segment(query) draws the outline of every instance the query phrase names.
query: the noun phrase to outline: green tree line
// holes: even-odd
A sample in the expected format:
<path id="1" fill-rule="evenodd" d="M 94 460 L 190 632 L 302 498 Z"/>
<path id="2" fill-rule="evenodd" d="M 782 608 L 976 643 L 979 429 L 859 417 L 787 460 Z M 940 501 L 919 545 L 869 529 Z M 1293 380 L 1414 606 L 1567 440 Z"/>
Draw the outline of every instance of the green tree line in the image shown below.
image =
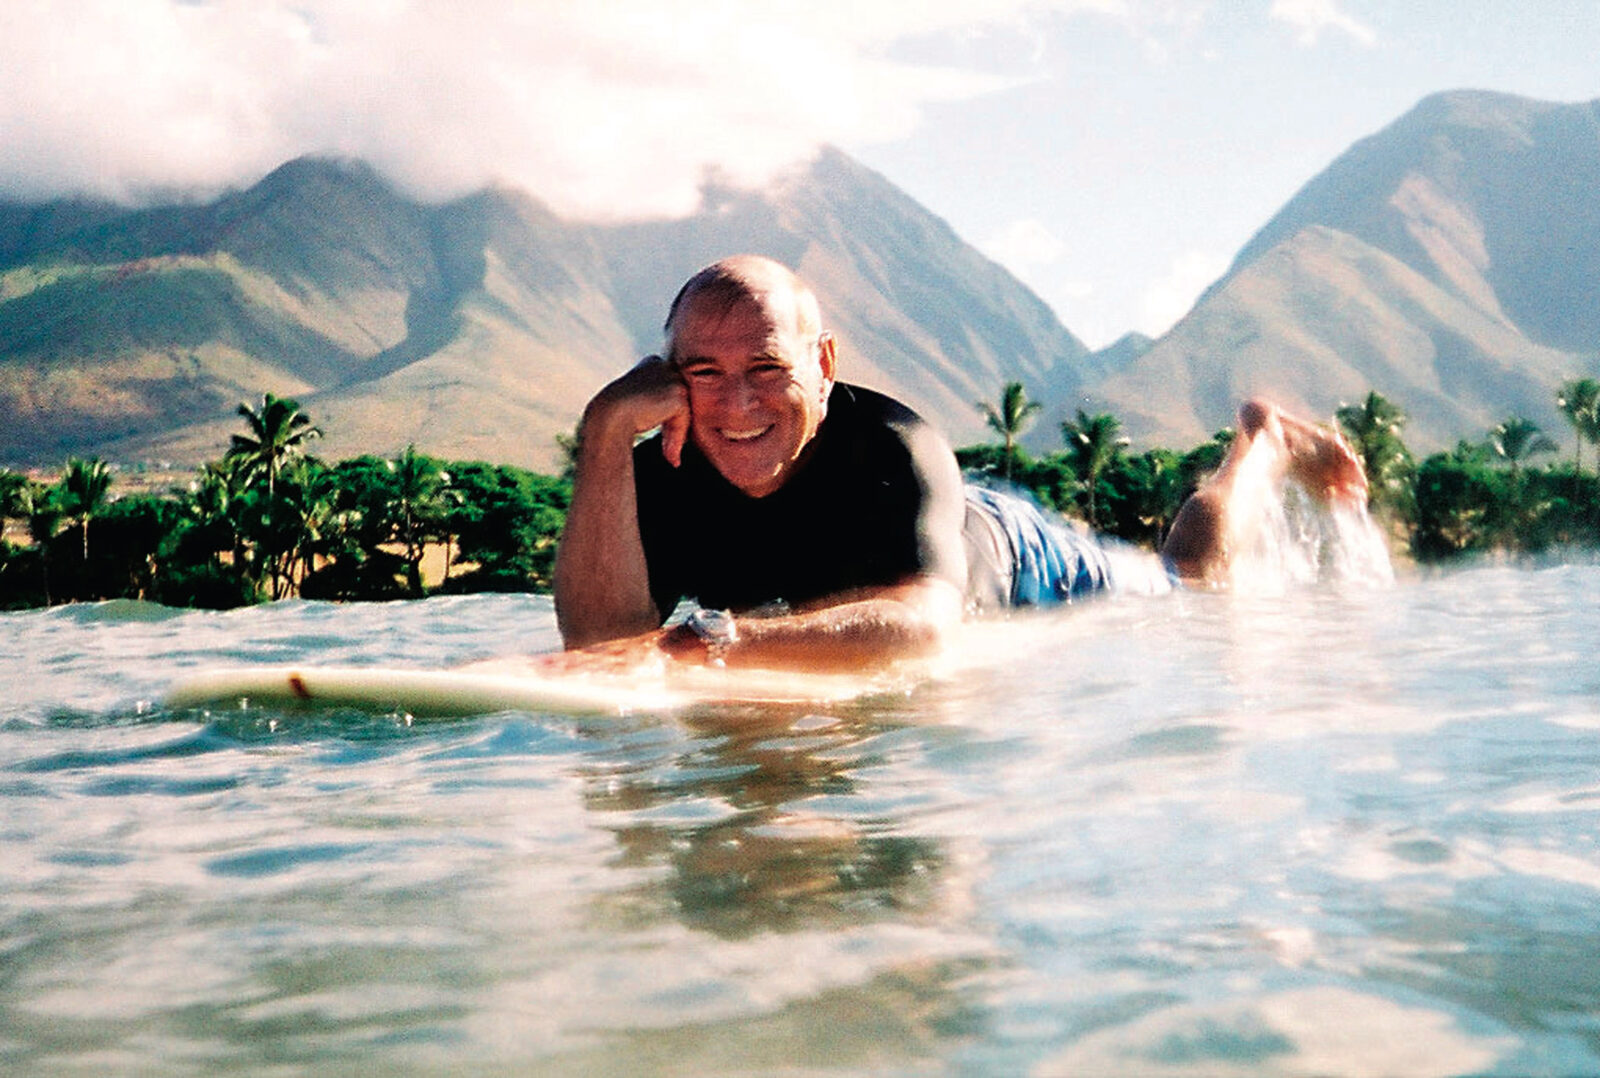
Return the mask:
<path id="1" fill-rule="evenodd" d="M 1590 459 L 1600 468 L 1600 381 L 1584 378 L 1561 385 L 1556 401 L 1574 436 L 1571 458 L 1560 457 L 1557 443 L 1525 417 L 1510 416 L 1476 441 L 1463 439 L 1452 449 L 1418 461 L 1404 442 L 1405 411 L 1377 392 L 1336 410 L 1337 424 L 1363 463 L 1369 483 L 1370 507 L 1399 550 L 1429 563 L 1483 553 L 1535 553 L 1568 546 L 1600 546 L 1600 475 L 1584 467 L 1584 446 L 1595 447 Z M 998 404 L 976 403 L 1001 443 L 969 446 L 956 451 L 967 474 L 1011 483 L 1030 492 L 1041 504 L 1082 520 L 1096 530 L 1153 548 L 1160 545 L 1181 504 L 1219 463 L 1234 433 L 1228 428 L 1184 454 L 1161 448 L 1132 453 L 1115 415 L 1078 412 L 1059 425 L 1064 448 L 1034 458 L 1018 442 L 1040 411 L 1019 382 L 1004 386 Z"/>
<path id="2" fill-rule="evenodd" d="M 439 461 L 409 448 L 393 459 L 365 456 L 328 464 L 309 453 L 320 432 L 295 401 L 267 394 L 258 406 L 240 405 L 244 429 L 220 458 L 203 466 L 184 490 L 114 496 L 112 470 L 100 459 L 72 459 L 54 484 L 0 469 L 0 523 L 9 525 L 0 546 L 0 609 L 86 600 L 135 597 L 177 606 L 227 608 L 291 596 L 345 600 L 412 598 L 432 592 L 548 590 L 556 544 L 570 500 L 570 480 L 503 465 Z M 430 550 L 440 564 L 426 589 L 422 564 Z"/>
<path id="3" fill-rule="evenodd" d="M 226 608 L 293 596 L 339 600 L 412 598 L 435 592 L 546 591 L 571 492 L 570 475 L 552 477 L 505 465 L 440 461 L 409 448 L 395 458 L 364 456 L 328 464 L 309 452 L 320 432 L 295 401 L 266 394 L 258 406 L 239 405 L 244 430 L 181 491 L 114 495 L 112 470 L 99 459 L 71 459 L 53 484 L 0 468 L 0 610 L 125 596 L 179 606 Z M 1564 546 L 1600 546 L 1600 475 L 1585 467 L 1585 453 L 1600 468 L 1600 381 L 1584 378 L 1562 385 L 1556 400 L 1575 437 L 1570 458 L 1530 420 L 1512 415 L 1483 436 L 1418 462 L 1403 441 L 1404 411 L 1376 392 L 1337 411 L 1337 422 L 1366 467 L 1372 509 L 1398 546 L 1425 562 L 1489 552 L 1537 552 Z M 1184 453 L 1159 447 L 1134 453 L 1115 416 L 1081 411 L 1059 424 L 1064 449 L 1034 457 L 1019 442 L 1041 410 L 1018 382 L 1004 386 L 997 404 L 977 403 L 1000 442 L 956 450 L 967 474 L 1021 486 L 1042 503 L 1106 533 L 1158 548 L 1183 501 L 1220 462 L 1234 433 L 1228 428 Z M 430 550 L 438 563 L 433 581 L 424 581 L 423 561 Z"/>

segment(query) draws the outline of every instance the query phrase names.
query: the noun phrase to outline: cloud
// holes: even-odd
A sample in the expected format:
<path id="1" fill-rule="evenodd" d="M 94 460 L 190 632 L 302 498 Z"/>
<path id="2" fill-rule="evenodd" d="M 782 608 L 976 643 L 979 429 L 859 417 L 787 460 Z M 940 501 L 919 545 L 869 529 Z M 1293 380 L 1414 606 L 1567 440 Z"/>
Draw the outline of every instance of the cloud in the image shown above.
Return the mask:
<path id="1" fill-rule="evenodd" d="M 1377 35 L 1373 29 L 1341 10 L 1337 0 L 1274 0 L 1268 12 L 1270 18 L 1287 24 L 1297 30 L 1299 43 L 1304 46 L 1314 46 L 1324 30 L 1343 32 L 1362 45 L 1371 46 L 1376 43 Z"/>
<path id="2" fill-rule="evenodd" d="M 930 0 L 920 6 L 852 0 L 817 0 L 805 6 L 650 0 L 462 4 L 452 0 L 80 0 L 67 9 L 48 0 L 5 0 L 0 15 L 0 194 L 35 198 L 77 193 L 136 200 L 182 191 L 205 193 L 250 182 L 288 158 L 312 152 L 365 158 L 416 195 L 443 199 L 496 181 L 531 190 L 564 212 L 612 217 L 683 213 L 695 207 L 702 178 L 712 165 L 733 182 L 755 183 L 809 154 L 821 143 L 890 140 L 911 132 L 930 103 L 969 98 L 1016 82 L 1000 73 L 893 57 L 892 43 L 911 36 L 950 33 L 1039 13 L 1097 10 L 1105 0 Z"/>
<path id="3" fill-rule="evenodd" d="M 981 245 L 985 253 L 1020 276 L 1026 276 L 1035 270 L 1058 262 L 1066 250 L 1065 244 L 1042 222 L 1034 217 L 1012 221 Z"/>
<path id="4" fill-rule="evenodd" d="M 1146 288 L 1140 303 L 1139 331 L 1153 337 L 1159 337 L 1190 310 L 1201 293 L 1227 270 L 1230 259 L 1214 253 L 1198 251 L 1187 251 L 1172 260 L 1165 274 L 1154 281 Z"/>

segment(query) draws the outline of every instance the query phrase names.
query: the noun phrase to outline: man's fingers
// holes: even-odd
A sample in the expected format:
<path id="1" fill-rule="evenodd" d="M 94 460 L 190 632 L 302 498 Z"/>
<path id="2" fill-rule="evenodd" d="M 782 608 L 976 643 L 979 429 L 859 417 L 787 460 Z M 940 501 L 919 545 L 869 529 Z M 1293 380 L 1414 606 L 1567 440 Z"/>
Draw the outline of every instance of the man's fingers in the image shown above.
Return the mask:
<path id="1" fill-rule="evenodd" d="M 687 396 L 682 380 L 672 366 L 660 356 L 650 355 L 641 360 L 636 369 L 649 368 L 655 374 L 666 379 L 670 384 L 678 402 L 676 410 L 660 423 L 663 455 L 670 465 L 675 468 L 680 467 L 683 448 L 689 435 L 690 417 Z"/>
<path id="2" fill-rule="evenodd" d="M 662 448 L 665 459 L 673 468 L 680 467 L 683 448 L 689 432 L 689 415 L 686 409 L 663 422 L 661 426 Z"/>

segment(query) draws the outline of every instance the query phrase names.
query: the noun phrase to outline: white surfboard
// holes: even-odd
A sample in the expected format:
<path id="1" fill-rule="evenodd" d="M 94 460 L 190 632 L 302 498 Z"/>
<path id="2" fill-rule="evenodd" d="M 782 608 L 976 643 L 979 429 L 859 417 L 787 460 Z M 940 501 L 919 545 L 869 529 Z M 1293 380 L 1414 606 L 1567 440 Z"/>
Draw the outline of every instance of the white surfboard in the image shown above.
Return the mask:
<path id="1" fill-rule="evenodd" d="M 612 715 L 676 711 L 697 705 L 724 703 L 786 704 L 837 701 L 887 689 L 884 683 L 840 676 L 687 668 L 670 676 L 552 675 L 539 672 L 526 662 L 504 661 L 446 670 L 300 665 L 268 665 L 210 669 L 183 678 L 168 691 L 163 702 L 167 708 L 290 706 L 352 709 L 426 717 L 464 716 L 510 710 L 538 711 L 577 715 Z"/>

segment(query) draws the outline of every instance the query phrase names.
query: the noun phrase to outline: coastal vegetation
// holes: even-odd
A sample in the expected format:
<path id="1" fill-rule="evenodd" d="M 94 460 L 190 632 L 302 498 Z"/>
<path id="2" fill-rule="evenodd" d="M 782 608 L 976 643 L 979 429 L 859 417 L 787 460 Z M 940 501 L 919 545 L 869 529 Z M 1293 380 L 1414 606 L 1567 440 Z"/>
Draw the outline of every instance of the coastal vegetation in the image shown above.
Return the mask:
<path id="1" fill-rule="evenodd" d="M 240 405 L 247 432 L 233 437 L 231 446 L 179 489 L 115 494 L 112 472 L 103 461 L 72 459 L 54 483 L 0 469 L 0 519 L 7 527 L 0 545 L 0 609 L 122 597 L 180 606 L 227 608 L 286 597 L 350 600 L 412 598 L 435 592 L 547 590 L 558 536 L 569 504 L 570 481 L 502 464 L 439 461 L 409 448 L 394 458 L 363 456 L 328 464 L 309 453 L 320 432 L 295 401 L 267 394 L 258 406 Z"/>
<path id="2" fill-rule="evenodd" d="M 275 599 L 382 600 L 467 591 L 548 591 L 557 541 L 570 503 L 571 480 L 506 465 L 438 460 L 409 447 L 393 458 L 365 455 L 328 464 L 311 453 L 322 432 L 295 401 L 266 394 L 257 405 L 239 405 L 244 432 L 186 483 L 166 490 L 118 491 L 119 478 L 103 460 L 72 458 L 53 481 L 0 469 L 0 609 L 113 598 L 143 599 L 175 606 L 226 608 Z M 1336 421 L 1367 469 L 1371 508 L 1397 549 L 1427 563 L 1493 552 L 1513 555 L 1600 545 L 1600 474 L 1584 468 L 1585 454 L 1600 466 L 1600 381 L 1580 379 L 1562 384 L 1556 403 L 1571 427 L 1572 453 L 1561 454 L 1556 440 L 1524 417 L 1510 416 L 1482 435 L 1418 462 L 1403 440 L 1406 412 L 1377 392 L 1337 410 Z M 964 447 L 956 455 L 969 477 L 1018 486 L 1049 507 L 1101 531 L 1152 548 L 1159 546 L 1183 501 L 1222 460 L 1233 432 L 1226 429 L 1182 453 L 1160 447 L 1133 453 L 1115 415 L 1082 411 L 1060 424 L 1063 449 L 1033 456 L 1017 440 L 1039 409 L 1019 382 L 1005 384 L 997 404 L 978 404 L 1002 442 Z"/>
<path id="3" fill-rule="evenodd" d="M 1404 442 L 1405 411 L 1378 392 L 1337 410 L 1335 421 L 1363 463 L 1369 482 L 1369 507 L 1399 551 L 1426 563 L 1484 554 L 1522 555 L 1573 547 L 1600 547 L 1600 475 L 1583 467 L 1585 445 L 1594 447 L 1592 457 L 1600 467 L 1600 382 L 1586 378 L 1563 383 L 1556 404 L 1572 429 L 1572 456 L 1561 457 L 1555 440 L 1526 417 L 1511 415 L 1475 440 L 1463 439 L 1453 448 L 1418 461 Z M 1021 486 L 1040 502 L 1099 530 L 1152 548 L 1159 546 L 1182 503 L 1220 462 L 1233 435 L 1227 428 L 1184 453 L 1158 447 L 1133 454 L 1115 415 L 1078 413 L 1061 424 L 1064 449 L 1033 457 L 1016 444 L 968 446 L 956 452 L 967 474 Z M 1023 387 L 1007 386 L 998 409 L 988 404 L 986 411 L 1003 416 L 1011 397 L 1027 398 Z"/>

